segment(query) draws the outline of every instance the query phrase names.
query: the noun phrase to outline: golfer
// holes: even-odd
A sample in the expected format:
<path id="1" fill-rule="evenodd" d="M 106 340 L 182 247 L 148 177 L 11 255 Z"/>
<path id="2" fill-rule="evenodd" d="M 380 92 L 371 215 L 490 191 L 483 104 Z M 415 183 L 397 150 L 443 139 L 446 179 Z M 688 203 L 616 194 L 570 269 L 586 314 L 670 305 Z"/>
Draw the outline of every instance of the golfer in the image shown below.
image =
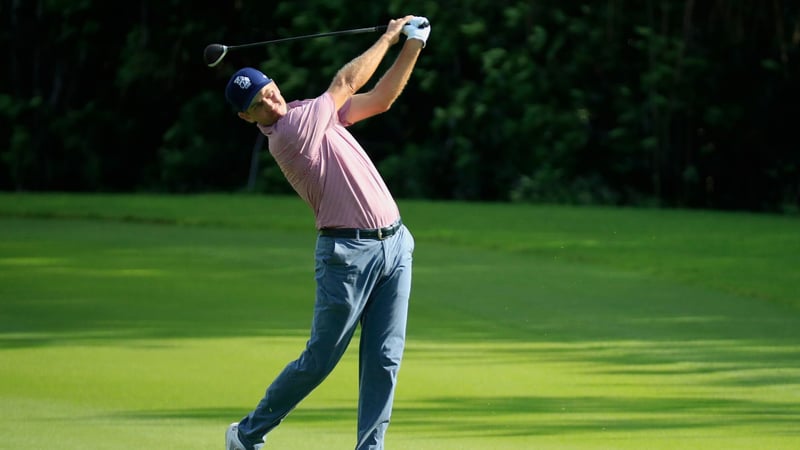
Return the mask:
<path id="1" fill-rule="evenodd" d="M 269 432 L 279 425 L 289 412 L 329 375 L 344 353 L 356 329 L 360 323 L 358 427 L 356 450 L 384 449 L 384 438 L 390 419 L 397 377 L 404 349 L 408 303 L 411 288 L 413 237 L 401 221 L 397 205 L 371 160 L 345 127 L 388 110 L 404 88 L 430 33 L 430 25 L 424 17 L 407 16 L 389 22 L 387 29 L 371 47 L 339 70 L 326 92 L 316 98 L 286 103 L 276 83 L 258 70 L 244 67 L 231 77 L 226 88 L 226 97 L 243 120 L 255 124 L 268 139 L 269 150 L 289 182 L 314 213 L 319 234 L 315 254 L 316 297 L 310 339 L 298 359 L 288 364 L 272 383 L 253 411 L 226 430 L 226 450 L 254 450 L 264 447 Z M 402 32 L 407 38 L 396 60 L 369 92 L 357 93 L 372 76 L 392 45 L 399 41 Z"/>

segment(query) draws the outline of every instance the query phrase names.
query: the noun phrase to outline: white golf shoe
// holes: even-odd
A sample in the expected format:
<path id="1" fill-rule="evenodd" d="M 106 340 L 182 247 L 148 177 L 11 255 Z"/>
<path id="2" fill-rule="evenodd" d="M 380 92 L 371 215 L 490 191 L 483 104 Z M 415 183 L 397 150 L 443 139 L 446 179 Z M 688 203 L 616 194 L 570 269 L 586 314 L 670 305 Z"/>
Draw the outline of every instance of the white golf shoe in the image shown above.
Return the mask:
<path id="1" fill-rule="evenodd" d="M 238 422 L 233 422 L 235 423 L 230 424 L 225 434 L 226 450 L 249 450 L 240 440 L 238 434 Z M 253 450 L 261 450 L 265 444 L 256 444 L 253 448 Z"/>

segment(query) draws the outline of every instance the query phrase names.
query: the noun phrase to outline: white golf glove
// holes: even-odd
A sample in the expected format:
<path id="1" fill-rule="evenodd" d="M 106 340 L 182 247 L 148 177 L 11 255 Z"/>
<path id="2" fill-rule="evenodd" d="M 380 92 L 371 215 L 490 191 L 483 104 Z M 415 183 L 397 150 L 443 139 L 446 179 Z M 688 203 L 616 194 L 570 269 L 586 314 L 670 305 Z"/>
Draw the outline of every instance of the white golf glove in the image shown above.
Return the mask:
<path id="1" fill-rule="evenodd" d="M 421 40 L 424 48 L 430 34 L 431 26 L 427 18 L 419 16 L 415 16 L 402 28 L 402 32 L 407 36 L 407 39 L 416 39 Z"/>

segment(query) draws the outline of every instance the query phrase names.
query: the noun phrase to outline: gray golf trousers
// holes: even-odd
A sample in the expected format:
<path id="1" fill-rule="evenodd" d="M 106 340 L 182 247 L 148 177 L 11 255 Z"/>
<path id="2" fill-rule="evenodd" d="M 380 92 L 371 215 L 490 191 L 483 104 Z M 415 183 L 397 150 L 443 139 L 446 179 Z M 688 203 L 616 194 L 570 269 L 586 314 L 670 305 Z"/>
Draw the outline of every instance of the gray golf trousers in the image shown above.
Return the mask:
<path id="1" fill-rule="evenodd" d="M 404 224 L 395 234 L 385 239 L 355 239 L 320 236 L 317 240 L 315 255 L 316 300 L 310 338 L 298 359 L 288 364 L 267 389 L 265 395 L 254 410 L 239 423 L 240 440 L 248 446 L 266 441 L 266 434 L 280 424 L 290 411 L 328 376 L 344 354 L 359 323 L 361 327 L 359 354 L 359 384 L 357 450 L 382 450 L 385 433 L 389 423 L 398 373 L 404 349 L 408 306 L 411 286 L 414 239 Z"/>

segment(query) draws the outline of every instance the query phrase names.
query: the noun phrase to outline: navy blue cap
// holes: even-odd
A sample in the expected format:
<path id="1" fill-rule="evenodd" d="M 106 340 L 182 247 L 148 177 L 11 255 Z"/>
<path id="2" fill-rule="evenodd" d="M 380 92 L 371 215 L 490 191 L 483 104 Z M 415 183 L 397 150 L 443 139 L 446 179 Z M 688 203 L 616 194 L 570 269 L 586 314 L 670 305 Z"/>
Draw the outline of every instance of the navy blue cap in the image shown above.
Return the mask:
<path id="1" fill-rule="evenodd" d="M 251 67 L 246 67 L 239 70 L 231 76 L 226 87 L 225 94 L 227 101 L 238 111 L 243 112 L 248 109 L 253 99 L 256 95 L 265 85 L 269 84 L 272 80 L 260 71 Z"/>

